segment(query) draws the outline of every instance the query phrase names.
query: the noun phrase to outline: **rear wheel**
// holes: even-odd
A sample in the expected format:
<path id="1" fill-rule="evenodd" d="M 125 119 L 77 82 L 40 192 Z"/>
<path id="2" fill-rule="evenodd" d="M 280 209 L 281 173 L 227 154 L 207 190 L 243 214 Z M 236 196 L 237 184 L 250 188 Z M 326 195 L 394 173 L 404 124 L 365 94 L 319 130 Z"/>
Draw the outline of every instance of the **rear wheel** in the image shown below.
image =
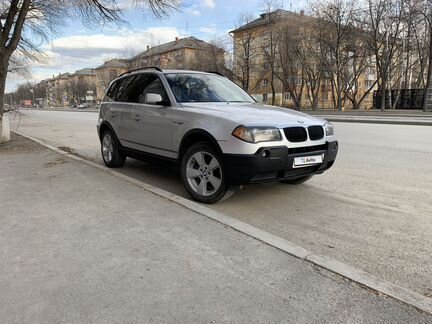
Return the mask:
<path id="1" fill-rule="evenodd" d="M 189 194 L 195 199 L 201 202 L 210 204 L 227 198 L 232 195 L 232 192 L 228 190 L 228 186 L 225 181 L 225 177 L 222 162 L 222 158 L 218 152 L 211 146 L 204 142 L 193 144 L 187 151 L 186 151 L 182 159 L 181 166 L 181 174 L 184 185 Z"/>
<path id="2" fill-rule="evenodd" d="M 111 168 L 120 167 L 124 165 L 126 159 L 126 155 L 119 150 L 119 143 L 110 130 L 105 130 L 102 136 L 101 147 L 101 151 L 102 155 L 105 165 Z"/>
<path id="3" fill-rule="evenodd" d="M 312 178 L 312 175 L 307 175 L 309 176 L 305 176 L 298 178 L 297 178 L 286 180 L 281 180 L 280 182 L 282 183 L 296 185 L 301 184 L 307 181 Z"/>

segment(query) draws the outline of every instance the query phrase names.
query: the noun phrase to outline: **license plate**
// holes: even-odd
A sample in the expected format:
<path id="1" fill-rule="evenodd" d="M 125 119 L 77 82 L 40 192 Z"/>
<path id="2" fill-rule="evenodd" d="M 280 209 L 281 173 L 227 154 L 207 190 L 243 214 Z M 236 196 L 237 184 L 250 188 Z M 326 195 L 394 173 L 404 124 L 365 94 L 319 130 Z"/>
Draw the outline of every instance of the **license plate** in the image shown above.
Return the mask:
<path id="1" fill-rule="evenodd" d="M 314 156 L 298 157 L 294 158 L 293 168 L 299 167 L 302 167 L 317 164 L 319 164 L 323 162 L 323 156 L 321 155 L 316 155 Z"/>

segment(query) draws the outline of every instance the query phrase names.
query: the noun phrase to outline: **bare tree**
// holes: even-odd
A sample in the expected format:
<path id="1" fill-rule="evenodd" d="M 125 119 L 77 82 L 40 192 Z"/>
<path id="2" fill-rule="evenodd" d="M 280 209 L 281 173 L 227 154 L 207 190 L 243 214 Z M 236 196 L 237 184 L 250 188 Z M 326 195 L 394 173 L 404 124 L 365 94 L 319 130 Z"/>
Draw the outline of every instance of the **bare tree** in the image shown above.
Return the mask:
<path id="1" fill-rule="evenodd" d="M 280 35 L 276 26 L 277 22 L 280 21 L 279 13 L 277 9 L 281 7 L 281 4 L 275 0 L 264 0 L 263 5 L 265 17 L 267 21 L 265 33 L 262 38 L 261 51 L 262 55 L 262 59 L 264 63 L 262 67 L 261 79 L 267 78 L 269 84 L 271 89 L 272 99 L 271 105 L 275 105 L 277 73 L 279 69 L 278 60 L 278 48 Z"/>
<path id="2" fill-rule="evenodd" d="M 404 0 L 368 0 L 368 23 L 367 30 L 370 37 L 368 43 L 375 56 L 376 69 L 378 74 L 378 86 L 381 93 L 381 110 L 385 110 L 387 107 L 392 106 L 391 101 L 391 81 L 392 71 L 397 71 L 395 64 L 397 54 L 401 47 L 401 43 L 399 38 L 402 27 L 402 21 Z M 386 100 L 387 96 L 387 92 L 389 100 Z"/>
<path id="3" fill-rule="evenodd" d="M 301 36 L 299 27 L 296 21 L 291 22 L 287 21 L 278 28 L 276 59 L 277 63 L 274 73 L 282 84 L 284 93 L 287 92 L 289 93 L 296 109 L 299 110 L 301 107 L 305 76 L 305 71 L 301 56 L 299 56 L 301 43 Z"/>
<path id="4" fill-rule="evenodd" d="M 318 19 L 320 39 L 322 51 L 321 63 L 325 69 L 330 75 L 330 79 L 332 84 L 333 98 L 335 106 L 338 110 L 342 110 L 345 91 L 347 86 L 344 80 L 344 74 L 348 67 L 349 59 L 349 53 L 347 50 L 346 45 L 352 34 L 353 28 L 352 24 L 356 9 L 356 1 L 352 0 L 325 0 L 313 5 L 313 12 Z"/>
<path id="5" fill-rule="evenodd" d="M 256 67 L 256 62 L 259 51 L 259 47 L 257 41 L 258 36 L 255 30 L 250 28 L 237 32 L 234 41 L 234 61 L 233 72 L 234 80 L 239 83 L 242 88 L 246 91 L 249 91 L 250 85 L 251 77 Z M 248 14 L 242 14 L 239 19 L 237 25 L 238 27 L 249 24 L 254 18 Z"/>
<path id="6" fill-rule="evenodd" d="M 423 111 L 427 111 L 428 109 L 432 109 L 432 0 L 427 0 L 425 8 L 423 12 L 425 19 L 427 23 L 427 30 L 429 35 L 428 54 L 429 57 L 428 62 L 428 67 L 426 80 L 426 84 L 424 98 L 423 107 Z"/>
<path id="7" fill-rule="evenodd" d="M 376 85 L 377 79 L 374 71 L 375 67 L 374 60 L 374 53 L 367 44 L 369 36 L 365 30 L 367 20 L 367 16 L 365 12 L 361 10 L 352 21 L 352 30 L 350 38 L 345 43 L 345 49 L 347 53 L 347 66 L 342 76 L 343 82 L 346 86 L 345 93 L 345 99 L 348 99 L 351 103 L 353 109 L 360 109 L 363 102 L 369 95 Z M 360 90 L 363 85 L 363 91 Z"/>
<path id="8" fill-rule="evenodd" d="M 47 36 L 52 33 L 53 27 L 61 24 L 63 18 L 72 16 L 82 21 L 86 26 L 92 26 L 109 22 L 122 21 L 121 14 L 117 0 L 75 0 L 71 1 L 61 0 L 12 0 L 0 2 L 0 9 L 0 120 L 3 121 L 3 115 L 5 111 L 3 103 L 4 97 L 6 80 L 11 64 L 11 58 L 15 55 L 21 55 L 30 59 L 37 59 L 38 50 L 37 41 L 31 41 L 38 38 L 46 41 Z M 169 10 L 178 7 L 180 3 L 179 0 L 130 0 L 138 7 L 146 10 L 150 10 L 157 16 L 161 16 L 169 13 Z M 10 136 L 2 131 L 2 135 Z"/>
<path id="9" fill-rule="evenodd" d="M 320 35 L 314 31 L 316 31 L 316 26 L 312 26 L 311 30 L 301 32 L 300 37 L 300 42 L 297 48 L 297 55 L 302 66 L 307 97 L 313 110 L 317 110 L 319 101 L 320 89 L 326 92 L 325 84 L 322 84 L 324 71 L 321 65 L 322 52 L 322 48 L 319 41 L 315 35 Z"/>

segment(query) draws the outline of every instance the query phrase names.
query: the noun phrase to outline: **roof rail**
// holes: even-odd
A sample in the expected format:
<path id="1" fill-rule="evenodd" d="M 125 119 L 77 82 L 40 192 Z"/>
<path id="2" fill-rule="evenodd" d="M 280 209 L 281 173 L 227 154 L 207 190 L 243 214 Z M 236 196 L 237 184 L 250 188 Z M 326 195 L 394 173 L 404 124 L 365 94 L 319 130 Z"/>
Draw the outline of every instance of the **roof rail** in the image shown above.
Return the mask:
<path id="1" fill-rule="evenodd" d="M 221 73 L 216 71 L 204 71 L 207 73 L 218 74 L 216 75 L 224 76 L 224 77 L 226 76 Z"/>
<path id="2" fill-rule="evenodd" d="M 127 74 L 137 71 L 149 69 L 154 69 L 160 72 L 163 72 L 161 68 L 154 66 L 149 66 L 147 67 L 143 67 L 135 69 L 129 70 L 119 75 L 118 77 L 120 77 Z"/>

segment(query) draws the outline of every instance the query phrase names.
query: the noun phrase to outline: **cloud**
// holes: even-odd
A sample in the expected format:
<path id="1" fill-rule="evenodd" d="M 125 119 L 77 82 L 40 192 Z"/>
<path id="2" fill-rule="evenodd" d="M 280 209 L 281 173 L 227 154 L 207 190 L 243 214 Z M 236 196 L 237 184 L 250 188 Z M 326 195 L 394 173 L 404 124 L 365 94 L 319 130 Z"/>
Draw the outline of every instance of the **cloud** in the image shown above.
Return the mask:
<path id="1" fill-rule="evenodd" d="M 215 8 L 216 4 L 215 6 L 215 1 L 213 0 L 202 0 L 201 2 L 201 6 L 209 8 Z"/>
<path id="2" fill-rule="evenodd" d="M 39 81 L 57 74 L 67 72 L 72 72 L 85 67 L 96 67 L 104 63 L 104 61 L 114 58 L 128 58 L 145 50 L 147 45 L 154 46 L 174 40 L 176 36 L 180 36 L 183 32 L 173 27 L 150 27 L 142 30 L 122 29 L 117 29 L 115 33 L 105 34 L 101 33 L 90 35 L 75 35 L 62 37 L 55 39 L 41 48 L 47 58 L 42 62 L 32 64 L 30 81 Z M 17 82 L 28 81 L 20 77 L 11 75 L 8 79 L 8 90 L 15 89 Z"/>
<path id="3" fill-rule="evenodd" d="M 212 24 L 213 25 L 205 26 L 207 27 L 202 27 L 198 30 L 200 30 L 200 32 L 205 33 L 214 34 L 218 31 L 217 30 L 216 26 Z"/>
<path id="4" fill-rule="evenodd" d="M 192 10 L 190 11 L 191 15 L 196 16 L 200 16 L 201 14 L 201 12 L 200 11 L 195 9 L 196 10 Z"/>
<path id="5" fill-rule="evenodd" d="M 49 49 L 53 52 L 62 55 L 77 57 L 94 57 L 106 55 L 124 55 L 125 50 L 134 51 L 141 51 L 145 49 L 147 45 L 153 46 L 170 41 L 180 34 L 176 28 L 164 27 L 152 27 L 144 30 L 130 30 L 124 29 L 118 30 L 117 35 L 98 34 L 88 35 L 76 35 L 58 38 L 53 41 Z"/>

